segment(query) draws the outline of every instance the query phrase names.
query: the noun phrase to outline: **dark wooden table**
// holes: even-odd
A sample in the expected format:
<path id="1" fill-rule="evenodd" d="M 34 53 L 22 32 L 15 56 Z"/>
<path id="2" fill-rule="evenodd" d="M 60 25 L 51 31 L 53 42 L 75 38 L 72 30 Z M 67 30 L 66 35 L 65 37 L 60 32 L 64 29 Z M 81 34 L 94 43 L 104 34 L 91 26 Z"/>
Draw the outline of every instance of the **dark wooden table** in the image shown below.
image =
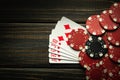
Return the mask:
<path id="1" fill-rule="evenodd" d="M 1 0 L 0 5 L 0 79 L 3 80 L 3 79 L 10 80 L 16 79 L 23 80 L 28 80 L 26 79 L 35 80 L 85 80 L 85 71 L 80 65 L 68 64 L 49 64 L 48 59 L 48 43 L 49 35 L 57 22 L 62 16 L 65 16 L 71 19 L 80 24 L 85 25 L 86 20 L 90 15 L 99 14 L 104 10 L 109 8 L 111 4 L 120 0 Z"/>

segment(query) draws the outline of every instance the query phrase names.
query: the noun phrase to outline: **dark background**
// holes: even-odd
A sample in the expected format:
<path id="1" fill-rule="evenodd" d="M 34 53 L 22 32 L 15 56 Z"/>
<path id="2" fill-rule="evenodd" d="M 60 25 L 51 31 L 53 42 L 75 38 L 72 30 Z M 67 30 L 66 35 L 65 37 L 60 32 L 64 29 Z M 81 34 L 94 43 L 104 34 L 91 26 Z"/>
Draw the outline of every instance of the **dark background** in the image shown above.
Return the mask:
<path id="1" fill-rule="evenodd" d="M 28 80 L 26 79 L 33 80 L 85 80 L 85 71 L 80 65 L 70 64 L 49 64 L 48 59 L 48 43 L 49 35 L 57 22 L 62 16 L 65 16 L 75 21 L 76 22 L 85 26 L 85 22 L 88 17 L 95 14 L 99 14 L 104 10 L 108 9 L 114 2 L 118 2 L 120 0 L 1 0 L 0 3 L 0 79 L 2 80 L 6 79 L 7 80 L 12 80 L 16 79 L 21 80 Z"/>

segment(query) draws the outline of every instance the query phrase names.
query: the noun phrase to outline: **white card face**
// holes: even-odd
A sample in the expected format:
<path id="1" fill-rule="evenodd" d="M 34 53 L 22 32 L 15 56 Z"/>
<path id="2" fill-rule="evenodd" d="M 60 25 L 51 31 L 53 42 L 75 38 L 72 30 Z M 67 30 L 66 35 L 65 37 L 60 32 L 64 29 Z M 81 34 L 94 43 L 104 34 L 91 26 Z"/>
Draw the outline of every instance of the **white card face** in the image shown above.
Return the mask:
<path id="1" fill-rule="evenodd" d="M 79 24 L 63 16 L 60 21 L 64 21 L 64 24 L 69 24 L 71 28 L 76 28 L 74 27 L 80 28 L 86 30 L 86 28 Z"/>
<path id="2" fill-rule="evenodd" d="M 49 63 L 54 63 L 57 64 L 55 63 L 60 64 L 62 63 L 63 64 L 79 64 L 79 62 L 77 61 L 72 61 L 60 59 L 53 58 L 49 58 Z"/>
<path id="3" fill-rule="evenodd" d="M 75 61 L 79 61 L 78 58 L 75 58 L 71 56 L 66 53 L 64 53 L 60 51 L 50 48 L 49 47 L 49 52 L 52 53 L 65 57 L 71 59 Z M 51 56 L 51 58 L 52 58 L 52 57 Z"/>
<path id="4" fill-rule="evenodd" d="M 49 58 L 53 58 L 66 60 L 72 61 L 76 61 L 78 60 L 74 60 L 70 58 L 56 54 L 52 53 L 49 53 Z"/>

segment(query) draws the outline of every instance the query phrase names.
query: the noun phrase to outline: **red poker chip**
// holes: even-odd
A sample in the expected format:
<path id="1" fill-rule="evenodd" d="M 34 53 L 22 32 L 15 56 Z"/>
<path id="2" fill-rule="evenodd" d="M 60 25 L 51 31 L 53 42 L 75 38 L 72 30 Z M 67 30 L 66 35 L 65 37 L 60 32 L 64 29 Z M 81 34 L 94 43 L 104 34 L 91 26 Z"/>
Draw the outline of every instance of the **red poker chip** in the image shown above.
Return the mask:
<path id="1" fill-rule="evenodd" d="M 115 3 L 111 6 L 109 11 L 110 15 L 113 20 L 114 21 L 120 23 L 120 1 L 119 3 Z"/>
<path id="2" fill-rule="evenodd" d="M 107 69 L 107 71 L 114 69 L 117 65 L 118 64 L 116 64 L 110 60 L 108 54 L 107 55 L 106 53 L 105 58 L 104 57 L 102 61 L 100 61 L 100 63 L 105 69 Z"/>
<path id="3" fill-rule="evenodd" d="M 120 35 L 119 37 L 120 33 L 120 28 L 118 28 L 118 29 L 112 32 L 107 32 L 107 37 L 109 42 L 113 44 L 113 45 L 120 46 Z"/>
<path id="4" fill-rule="evenodd" d="M 109 11 L 107 10 L 106 10 L 102 12 L 100 16 L 99 21 L 102 27 L 107 30 L 114 30 L 118 28 L 119 24 L 116 23 L 112 21 L 111 17 L 110 19 Z"/>
<path id="5" fill-rule="evenodd" d="M 107 48 L 109 48 L 110 43 L 107 38 L 107 35 L 105 33 L 102 37 L 102 38 L 105 42 Z"/>
<path id="6" fill-rule="evenodd" d="M 75 50 L 82 50 L 84 48 L 85 44 L 89 37 L 88 33 L 86 33 L 88 32 L 82 29 L 77 29 L 76 31 L 74 28 L 68 36 L 68 42 L 69 46 L 73 48 Z"/>
<path id="7" fill-rule="evenodd" d="M 99 63 L 101 59 L 93 59 L 88 56 L 85 52 L 86 51 L 81 51 L 79 54 L 79 62 L 81 65 L 82 66 L 87 69 L 88 68 L 90 67 L 88 66 L 96 65 L 96 67 L 99 66 Z"/>
<path id="8" fill-rule="evenodd" d="M 108 74 L 104 73 L 104 68 L 101 66 L 97 67 L 93 65 L 88 69 L 86 71 L 86 80 L 107 80 L 107 75 Z"/>
<path id="9" fill-rule="evenodd" d="M 106 80 L 119 80 L 120 78 L 120 70 L 116 70 L 116 69 L 112 71 L 114 73 L 109 73 L 108 79 Z M 111 75 L 113 76 L 110 76 Z"/>
<path id="10" fill-rule="evenodd" d="M 110 76 L 111 78 L 117 75 L 119 71 L 119 67 L 118 64 L 115 63 L 111 61 L 107 53 L 105 57 L 105 59 L 104 57 L 102 61 L 100 61 L 100 65 L 102 65 L 105 69 L 104 68 L 104 73 L 107 73 L 109 78 Z"/>
<path id="11" fill-rule="evenodd" d="M 86 27 L 89 33 L 91 33 L 93 35 L 103 35 L 101 34 L 105 33 L 105 31 L 101 26 L 99 22 L 99 20 L 100 16 L 98 15 L 93 15 L 89 17 L 86 22 Z"/>
<path id="12" fill-rule="evenodd" d="M 110 59 L 114 61 L 115 62 L 120 63 L 120 47 L 116 47 L 111 45 L 110 44 L 108 52 Z"/>
<path id="13" fill-rule="evenodd" d="M 112 77 L 110 77 L 106 80 L 119 80 L 120 78 L 120 74 L 118 73 Z"/>

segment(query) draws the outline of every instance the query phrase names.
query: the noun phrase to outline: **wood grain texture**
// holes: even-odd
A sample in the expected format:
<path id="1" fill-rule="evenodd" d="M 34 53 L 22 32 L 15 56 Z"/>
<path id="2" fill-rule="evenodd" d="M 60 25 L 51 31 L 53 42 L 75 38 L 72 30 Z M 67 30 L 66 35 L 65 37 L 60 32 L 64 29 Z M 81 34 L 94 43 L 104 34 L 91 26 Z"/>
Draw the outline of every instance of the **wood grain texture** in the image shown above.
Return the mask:
<path id="1" fill-rule="evenodd" d="M 85 74 L 83 72 L 85 71 L 81 69 L 54 69 L 40 68 L 13 68 L 15 69 L 11 68 L 0 68 L 0 77 L 8 80 L 15 80 L 13 79 L 17 80 L 15 79 L 28 80 L 85 80 Z"/>
<path id="2" fill-rule="evenodd" d="M 115 0 L 51 0 L 28 0 L 30 1 L 24 0 L 25 1 L 21 0 L 18 1 L 14 0 L 4 0 L 4 1 L 0 3 L 0 21 L 3 22 L 56 22 L 61 16 L 65 16 L 72 19 L 73 20 L 79 22 L 85 22 L 87 18 L 91 15 L 96 14 L 100 14 L 100 12 L 104 10 L 109 8 L 110 6 Z"/>
<path id="3" fill-rule="evenodd" d="M 91 15 L 96 14 L 100 14 L 102 10 L 108 9 L 113 2 L 117 2 L 120 0 L 1 0 L 0 5 L 0 78 L 2 78 L 5 80 L 12 80 L 16 79 L 27 80 L 66 80 L 85 80 L 85 70 L 78 64 L 49 64 L 48 59 L 48 43 L 49 35 L 57 22 L 62 16 L 65 16 L 84 26 L 85 26 L 85 22 L 87 18 Z"/>

